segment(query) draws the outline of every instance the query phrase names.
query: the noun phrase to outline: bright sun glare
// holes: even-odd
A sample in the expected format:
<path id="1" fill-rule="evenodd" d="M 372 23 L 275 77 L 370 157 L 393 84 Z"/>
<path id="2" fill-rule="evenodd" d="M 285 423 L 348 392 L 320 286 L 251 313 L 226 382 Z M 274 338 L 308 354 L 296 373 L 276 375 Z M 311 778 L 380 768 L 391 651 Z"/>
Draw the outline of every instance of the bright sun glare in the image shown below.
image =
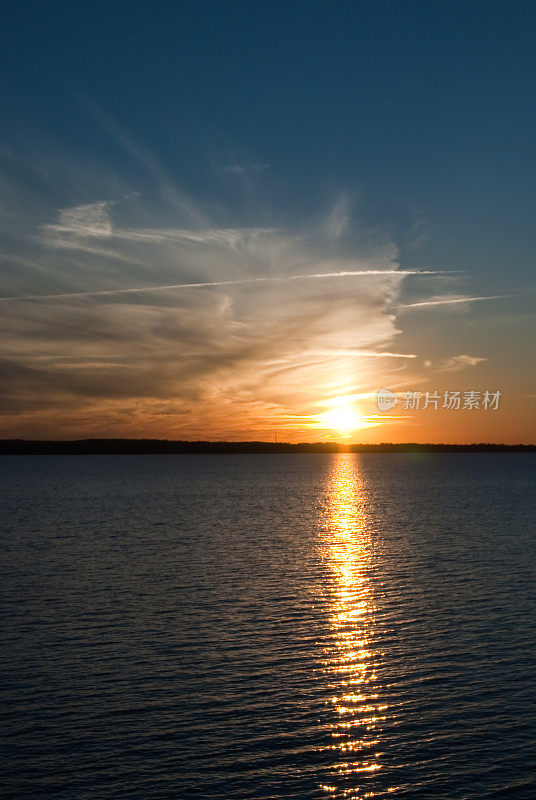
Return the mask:
<path id="1" fill-rule="evenodd" d="M 350 404 L 340 405 L 327 412 L 323 417 L 327 426 L 341 433 L 350 433 L 354 430 L 363 426 L 363 419 L 354 409 Z"/>

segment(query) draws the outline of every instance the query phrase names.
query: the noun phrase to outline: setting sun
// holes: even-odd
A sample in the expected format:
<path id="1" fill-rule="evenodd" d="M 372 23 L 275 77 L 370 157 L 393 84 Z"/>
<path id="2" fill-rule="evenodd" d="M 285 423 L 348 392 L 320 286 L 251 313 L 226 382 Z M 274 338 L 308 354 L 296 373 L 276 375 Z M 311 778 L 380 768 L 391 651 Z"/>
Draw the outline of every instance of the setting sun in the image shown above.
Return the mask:
<path id="1" fill-rule="evenodd" d="M 366 420 L 359 414 L 355 410 L 351 404 L 343 404 L 335 407 L 323 415 L 323 420 L 327 427 L 331 428 L 343 434 L 348 434 L 357 429 L 367 426 Z"/>

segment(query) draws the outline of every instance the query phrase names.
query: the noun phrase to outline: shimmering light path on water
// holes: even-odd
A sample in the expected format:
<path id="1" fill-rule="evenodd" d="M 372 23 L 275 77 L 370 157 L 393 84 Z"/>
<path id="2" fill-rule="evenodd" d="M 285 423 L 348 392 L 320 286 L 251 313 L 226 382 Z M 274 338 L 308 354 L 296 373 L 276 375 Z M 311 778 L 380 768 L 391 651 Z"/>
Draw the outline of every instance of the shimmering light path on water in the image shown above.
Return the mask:
<path id="1" fill-rule="evenodd" d="M 369 574 L 371 570 L 373 556 L 366 516 L 366 499 L 357 461 L 353 456 L 341 454 L 333 463 L 329 483 L 327 511 L 321 551 L 333 573 L 333 581 L 329 582 L 331 610 L 330 621 L 334 639 L 333 644 L 326 649 L 326 659 L 323 665 L 326 678 L 326 687 L 331 697 L 336 720 L 332 723 L 333 752 L 336 756 L 332 769 L 333 773 L 328 784 L 323 784 L 322 788 L 334 797 L 346 797 L 357 800 L 366 796 L 359 783 L 364 773 L 373 772 L 381 768 L 376 729 L 385 710 L 379 698 L 373 654 L 369 648 L 370 639 L 374 636 L 375 609 Z"/>
<path id="2" fill-rule="evenodd" d="M 535 720 L 536 460 L 531 454 L 448 455 L 242 455 L 17 457 L 0 459 L 2 586 L 0 657 L 0 731 L 3 759 L 0 795 L 7 798 L 65 800 L 312 800 L 386 798 L 405 800 L 532 800 L 536 797 Z"/>

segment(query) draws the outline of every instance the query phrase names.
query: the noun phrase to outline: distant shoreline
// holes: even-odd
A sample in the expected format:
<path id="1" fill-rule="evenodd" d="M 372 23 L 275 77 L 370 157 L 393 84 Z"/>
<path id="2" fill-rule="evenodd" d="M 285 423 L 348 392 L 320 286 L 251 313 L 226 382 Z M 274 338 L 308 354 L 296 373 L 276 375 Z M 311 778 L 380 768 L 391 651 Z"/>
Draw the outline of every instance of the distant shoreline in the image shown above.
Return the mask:
<path id="1" fill-rule="evenodd" d="M 536 452 L 536 444 L 519 444 L 511 445 L 488 443 L 460 444 L 403 443 L 359 444 L 329 443 L 301 443 L 297 444 L 247 441 L 238 442 L 162 440 L 154 439 L 90 439 L 62 441 L 58 440 L 33 440 L 12 439 L 0 441 L 0 455 L 84 455 L 97 454 L 101 455 L 154 454 L 228 454 L 327 453 L 347 452 L 356 453 L 406 453 L 509 452 Z"/>

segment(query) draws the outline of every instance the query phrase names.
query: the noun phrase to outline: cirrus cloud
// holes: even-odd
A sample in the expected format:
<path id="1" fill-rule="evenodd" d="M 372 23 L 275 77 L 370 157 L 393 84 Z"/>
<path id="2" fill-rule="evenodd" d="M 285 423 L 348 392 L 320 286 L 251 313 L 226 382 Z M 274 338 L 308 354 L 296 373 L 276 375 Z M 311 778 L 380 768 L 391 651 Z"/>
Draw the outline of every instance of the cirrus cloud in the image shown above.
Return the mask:
<path id="1" fill-rule="evenodd" d="M 60 210 L 56 220 L 41 224 L 30 237 L 25 268 L 11 275 L 11 294 L 3 301 L 4 434 L 23 431 L 48 435 L 101 431 L 111 434 L 141 434 L 145 419 L 154 427 L 160 418 L 165 430 L 191 436 L 203 428 L 206 434 L 226 436 L 254 429 L 261 417 L 275 427 L 288 424 L 288 419 L 305 419 L 328 397 L 362 390 L 377 379 L 377 363 L 416 357 L 391 348 L 398 331 L 392 307 L 405 277 L 422 271 L 399 269 L 394 244 L 373 234 L 344 246 L 338 221 L 336 238 L 326 234 L 341 217 L 339 206 L 321 230 L 246 227 L 150 228 L 130 224 L 124 206 L 141 202 L 131 195 L 127 201 L 98 201 Z M 16 291 L 17 281 L 23 290 L 38 282 L 40 292 Z"/>

